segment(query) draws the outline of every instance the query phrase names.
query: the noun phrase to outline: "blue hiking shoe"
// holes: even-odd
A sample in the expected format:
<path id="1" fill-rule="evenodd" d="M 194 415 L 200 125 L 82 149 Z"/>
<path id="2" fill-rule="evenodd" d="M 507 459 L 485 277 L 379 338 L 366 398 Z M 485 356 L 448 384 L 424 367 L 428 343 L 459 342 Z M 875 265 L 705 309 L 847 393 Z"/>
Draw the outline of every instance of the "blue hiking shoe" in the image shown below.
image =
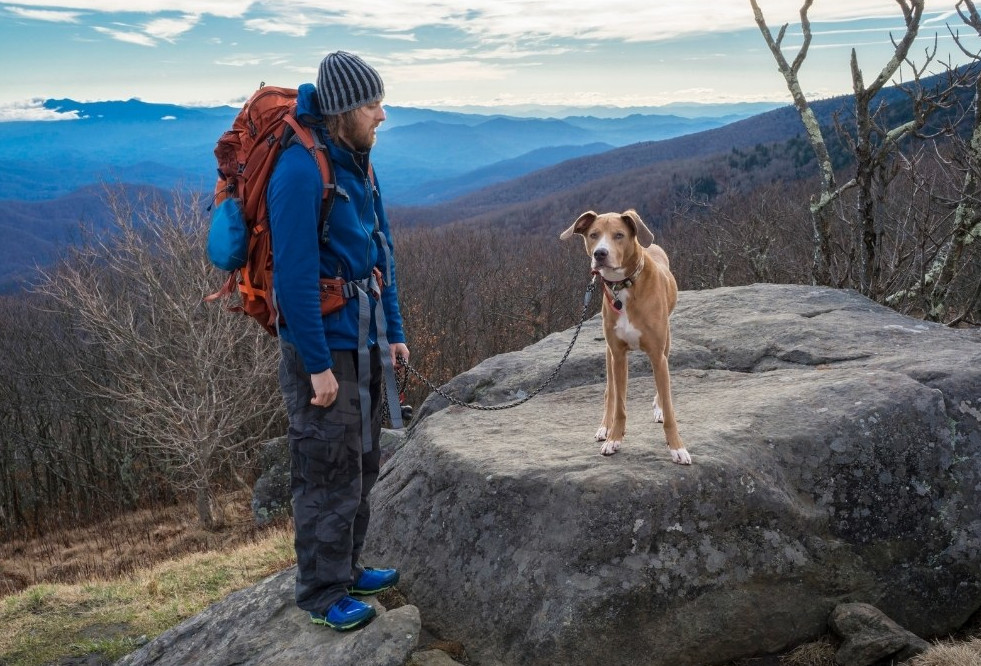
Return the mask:
<path id="1" fill-rule="evenodd" d="M 383 569 L 365 568 L 353 586 L 349 590 L 350 594 L 363 596 L 372 595 L 392 587 L 399 581 L 399 574 L 397 569 Z"/>
<path id="2" fill-rule="evenodd" d="M 311 612 L 310 615 L 312 623 L 329 627 L 338 631 L 346 631 L 360 627 L 370 622 L 376 613 L 375 609 L 370 605 L 355 599 L 349 596 L 345 596 L 327 608 L 323 614 Z"/>

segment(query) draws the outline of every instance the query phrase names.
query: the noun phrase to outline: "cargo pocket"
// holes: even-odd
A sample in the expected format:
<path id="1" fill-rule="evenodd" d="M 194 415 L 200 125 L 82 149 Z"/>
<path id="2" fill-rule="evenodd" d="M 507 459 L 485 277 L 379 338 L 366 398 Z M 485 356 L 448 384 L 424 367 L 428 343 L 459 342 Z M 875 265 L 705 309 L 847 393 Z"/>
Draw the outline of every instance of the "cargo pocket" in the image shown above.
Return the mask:
<path id="1" fill-rule="evenodd" d="M 346 482 L 360 474 L 360 453 L 357 442 L 346 436 L 346 428 L 341 424 L 308 423 L 302 429 L 302 436 L 295 440 L 293 447 L 294 460 L 305 483 L 315 486 L 333 485 Z"/>

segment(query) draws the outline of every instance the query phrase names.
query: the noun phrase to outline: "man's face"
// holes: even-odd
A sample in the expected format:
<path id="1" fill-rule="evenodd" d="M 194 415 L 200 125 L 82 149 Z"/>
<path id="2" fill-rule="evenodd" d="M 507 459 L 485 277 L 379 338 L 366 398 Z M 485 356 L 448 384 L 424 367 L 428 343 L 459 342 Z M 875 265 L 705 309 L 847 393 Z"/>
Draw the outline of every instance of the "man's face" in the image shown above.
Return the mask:
<path id="1" fill-rule="evenodd" d="M 341 128 L 341 137 L 354 149 L 361 152 L 366 152 L 374 146 L 376 139 L 376 128 L 387 118 L 381 102 L 376 102 L 358 108 L 346 116 Z"/>

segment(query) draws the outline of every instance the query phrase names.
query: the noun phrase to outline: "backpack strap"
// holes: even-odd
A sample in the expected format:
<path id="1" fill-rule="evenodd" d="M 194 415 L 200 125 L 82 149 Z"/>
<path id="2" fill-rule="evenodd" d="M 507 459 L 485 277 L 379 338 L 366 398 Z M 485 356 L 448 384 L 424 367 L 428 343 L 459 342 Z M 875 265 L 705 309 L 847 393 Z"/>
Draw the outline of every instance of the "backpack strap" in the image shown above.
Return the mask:
<path id="1" fill-rule="evenodd" d="M 327 221 L 333 204 L 335 193 L 348 198 L 345 192 L 334 183 L 332 166 L 329 159 L 328 152 L 318 133 L 302 123 L 292 114 L 287 114 L 284 119 L 288 126 L 282 138 L 284 148 L 294 144 L 299 144 L 310 153 L 318 167 L 322 183 L 322 199 L 319 223 L 321 244 L 326 244 L 329 240 L 327 233 Z"/>
<path id="2" fill-rule="evenodd" d="M 380 229 L 378 217 L 376 212 L 375 217 L 375 224 L 373 233 L 379 245 L 381 251 L 384 257 L 385 265 L 385 273 L 383 277 L 383 281 L 386 286 L 392 284 L 392 258 L 387 239 L 384 234 Z"/>

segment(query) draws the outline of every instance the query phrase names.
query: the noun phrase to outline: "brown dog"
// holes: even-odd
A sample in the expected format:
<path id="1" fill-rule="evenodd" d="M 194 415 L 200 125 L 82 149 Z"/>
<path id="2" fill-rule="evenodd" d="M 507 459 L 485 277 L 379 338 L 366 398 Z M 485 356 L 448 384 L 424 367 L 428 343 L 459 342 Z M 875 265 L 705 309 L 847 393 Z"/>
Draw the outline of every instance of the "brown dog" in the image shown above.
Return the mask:
<path id="1" fill-rule="evenodd" d="M 583 237 L 593 272 L 602 278 L 604 295 L 602 313 L 607 349 L 606 353 L 607 379 L 604 416 L 595 438 L 603 443 L 600 453 L 610 456 L 618 451 L 625 433 L 626 417 L 627 351 L 641 349 L 648 355 L 652 364 L 656 391 L 653 405 L 655 422 L 662 422 L 673 462 L 691 465 L 691 458 L 679 436 L 672 402 L 668 361 L 670 342 L 669 317 L 677 302 L 677 284 L 670 271 L 668 258 L 663 249 L 653 243 L 653 235 L 635 211 L 598 215 L 592 211 L 585 212 L 559 236 L 564 241 L 576 233 Z"/>

